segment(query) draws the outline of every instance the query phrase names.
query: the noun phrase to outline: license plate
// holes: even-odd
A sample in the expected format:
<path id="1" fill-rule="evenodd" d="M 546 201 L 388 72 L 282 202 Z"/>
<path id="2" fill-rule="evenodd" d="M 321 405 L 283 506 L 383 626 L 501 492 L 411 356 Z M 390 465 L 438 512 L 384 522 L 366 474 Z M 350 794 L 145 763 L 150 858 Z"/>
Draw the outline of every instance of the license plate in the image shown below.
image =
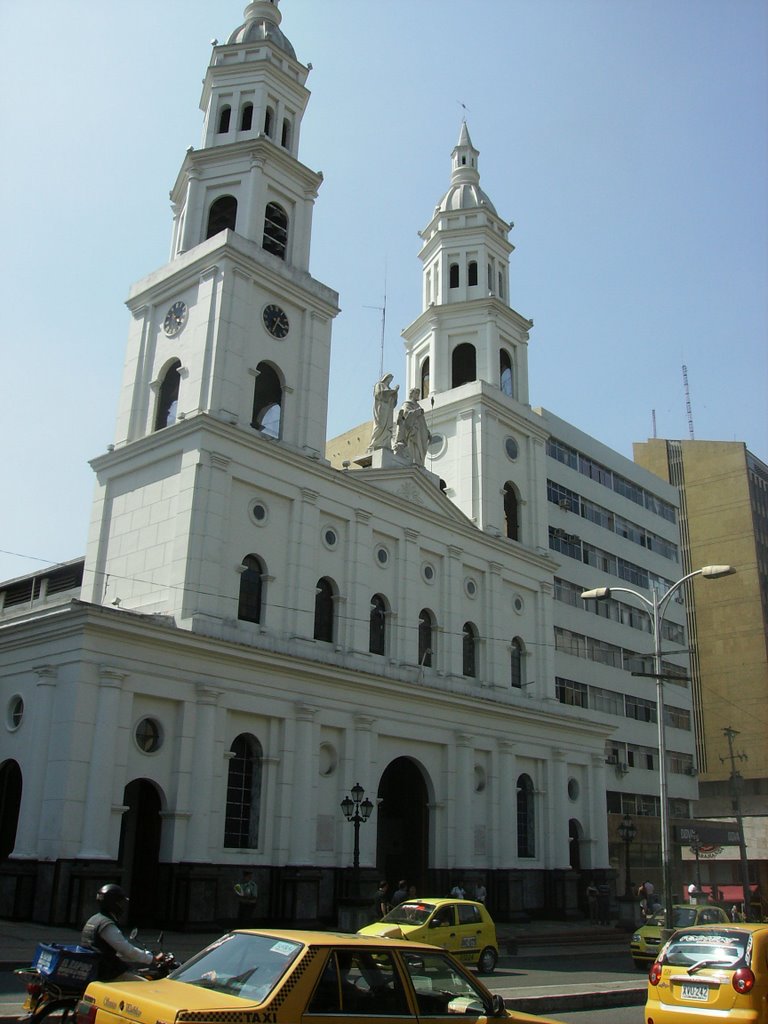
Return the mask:
<path id="1" fill-rule="evenodd" d="M 708 1001 L 709 991 L 709 987 L 705 985 L 701 985 L 683 984 L 682 989 L 682 998 L 694 1001 L 704 1002 Z"/>

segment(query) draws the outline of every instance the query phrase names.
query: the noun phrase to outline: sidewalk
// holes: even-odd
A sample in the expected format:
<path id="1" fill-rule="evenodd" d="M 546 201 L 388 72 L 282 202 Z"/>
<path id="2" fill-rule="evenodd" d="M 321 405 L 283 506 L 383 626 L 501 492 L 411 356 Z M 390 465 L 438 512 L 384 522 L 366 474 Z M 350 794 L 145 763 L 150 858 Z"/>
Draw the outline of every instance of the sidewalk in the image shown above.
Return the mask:
<path id="1" fill-rule="evenodd" d="M 510 1006 L 529 1013 L 548 1015 L 574 1010 L 616 1006 L 642 1005 L 645 1001 L 645 976 L 638 971 L 637 976 L 582 982 L 565 975 L 566 983 L 554 985 L 528 984 L 515 965 L 520 959 L 540 956 L 572 958 L 580 953 L 607 953 L 628 952 L 629 935 L 609 927 L 591 927 L 583 922 L 532 922 L 527 924 L 497 924 L 500 959 L 496 974 L 483 979 L 491 990 L 503 996 Z M 80 931 L 31 923 L 1 920 L 0 925 L 0 970 L 9 971 L 16 967 L 28 965 L 38 942 L 77 943 Z M 209 932 L 164 932 L 162 946 L 183 962 L 220 936 L 221 930 Z M 21 1013 L 23 986 L 19 979 L 19 997 L 0 995 L 0 1024 L 12 1024 Z M 137 944 L 158 949 L 158 933 L 144 930 L 137 938 Z"/>

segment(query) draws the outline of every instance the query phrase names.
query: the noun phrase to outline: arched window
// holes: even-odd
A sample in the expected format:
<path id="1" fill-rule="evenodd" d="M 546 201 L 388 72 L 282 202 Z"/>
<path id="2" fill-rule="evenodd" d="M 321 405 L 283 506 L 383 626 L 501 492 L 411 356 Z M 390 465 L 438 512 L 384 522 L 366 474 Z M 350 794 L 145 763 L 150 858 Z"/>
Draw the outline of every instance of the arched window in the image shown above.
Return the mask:
<path id="1" fill-rule="evenodd" d="M 534 790 L 532 780 L 527 774 L 522 774 L 517 781 L 517 821 L 518 857 L 530 858 L 535 857 L 535 831 Z"/>
<path id="2" fill-rule="evenodd" d="M 513 485 L 508 481 L 504 486 L 504 512 L 506 528 L 506 536 L 511 539 L 519 540 L 519 506 L 517 494 Z"/>
<path id="3" fill-rule="evenodd" d="M 272 137 L 274 125 L 274 111 L 271 107 L 267 106 L 265 111 L 264 128 L 264 132 L 267 136 Z"/>
<path id="4" fill-rule="evenodd" d="M 242 107 L 240 129 L 242 131 L 249 131 L 252 129 L 253 121 L 253 103 L 247 103 Z"/>
<path id="5" fill-rule="evenodd" d="M 229 132 L 231 116 L 231 107 L 228 105 L 222 107 L 219 114 L 218 129 L 218 134 L 225 134 Z"/>
<path id="6" fill-rule="evenodd" d="M 522 641 L 518 637 L 512 640 L 511 649 L 511 657 L 510 661 L 511 675 L 511 686 L 514 688 L 522 688 L 524 683 L 523 672 L 524 659 L 523 658 L 524 653 Z"/>
<path id="7" fill-rule="evenodd" d="M 477 674 L 477 656 L 478 636 L 476 627 L 472 623 L 468 622 L 463 626 L 462 659 L 463 664 L 462 669 L 463 676 L 475 678 Z"/>
<path id="8" fill-rule="evenodd" d="M 282 407 L 282 386 L 277 373 L 268 363 L 261 362 L 257 365 L 254 391 L 253 410 L 251 426 L 260 431 L 266 436 L 279 438 L 281 433 Z"/>
<path id="9" fill-rule="evenodd" d="M 432 614 L 428 609 L 423 609 L 420 613 L 419 619 L 418 636 L 418 662 L 420 666 L 431 667 L 433 663 L 434 647 L 434 622 Z"/>
<path id="10" fill-rule="evenodd" d="M 238 611 L 238 620 L 261 623 L 262 603 L 262 597 L 264 568 L 259 558 L 254 555 L 248 555 L 243 560 L 244 569 L 241 573 L 240 580 Z"/>
<path id="11" fill-rule="evenodd" d="M 23 788 L 21 771 L 17 761 L 8 759 L 0 767 L 0 861 L 7 859 L 14 850 Z"/>
<path id="12" fill-rule="evenodd" d="M 427 356 L 422 363 L 421 368 L 421 376 L 420 374 L 421 388 L 420 393 L 422 398 L 426 398 L 429 394 L 430 388 L 430 358 Z"/>
<path id="13" fill-rule="evenodd" d="M 474 346 L 468 343 L 464 343 L 457 346 L 452 352 L 452 387 L 458 387 L 465 383 L 476 380 L 476 355 Z"/>
<path id="14" fill-rule="evenodd" d="M 291 123 L 288 118 L 284 118 L 282 123 L 281 144 L 284 148 L 290 148 L 291 140 Z"/>
<path id="15" fill-rule="evenodd" d="M 159 390 L 154 429 L 156 431 L 162 429 L 175 423 L 177 417 L 180 380 L 180 372 L 181 364 L 179 360 L 175 360 L 167 369 Z"/>
<path id="16" fill-rule="evenodd" d="M 476 286 L 478 283 L 478 266 L 477 261 L 469 261 L 468 268 L 468 286 Z"/>
<path id="17" fill-rule="evenodd" d="M 511 397 L 513 394 L 513 380 L 512 363 L 510 355 L 505 349 L 501 349 L 499 358 L 500 372 L 500 388 L 503 393 Z"/>
<path id="18" fill-rule="evenodd" d="M 498 294 L 500 298 L 504 299 L 504 281 L 503 274 L 502 270 L 498 270 Z"/>
<path id="19" fill-rule="evenodd" d="M 212 237 L 226 229 L 235 230 L 237 210 L 237 201 L 234 196 L 226 195 L 218 198 L 210 207 L 206 235 L 206 239 Z"/>
<path id="20" fill-rule="evenodd" d="M 449 267 L 449 286 L 451 289 L 458 288 L 460 279 L 459 274 L 459 267 L 458 263 L 451 263 Z"/>
<path id="21" fill-rule="evenodd" d="M 288 218 L 284 209 L 277 203 L 271 202 L 266 205 L 262 248 L 282 259 L 286 256 L 288 226 Z"/>
<path id="22" fill-rule="evenodd" d="M 369 626 L 369 653 L 383 656 L 386 652 L 386 603 L 382 595 L 376 594 L 371 599 Z"/>
<path id="23" fill-rule="evenodd" d="M 261 745 L 256 738 L 248 734 L 241 734 L 235 739 L 230 748 L 231 757 L 229 761 L 225 821 L 224 847 L 252 850 L 258 847 L 261 794 L 262 764 L 263 757 Z"/>
<path id="24" fill-rule="evenodd" d="M 334 588 L 332 582 L 326 577 L 319 579 L 316 586 L 314 622 L 314 639 L 332 644 L 334 638 Z"/>

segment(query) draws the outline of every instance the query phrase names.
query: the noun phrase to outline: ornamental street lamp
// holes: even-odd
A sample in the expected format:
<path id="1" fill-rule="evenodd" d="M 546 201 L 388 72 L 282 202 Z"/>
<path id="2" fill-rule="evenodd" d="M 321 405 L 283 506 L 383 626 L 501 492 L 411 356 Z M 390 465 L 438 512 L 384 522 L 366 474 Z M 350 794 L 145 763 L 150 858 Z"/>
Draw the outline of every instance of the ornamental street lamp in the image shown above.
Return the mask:
<path id="1" fill-rule="evenodd" d="M 737 572 L 731 565 L 708 565 L 687 574 L 672 585 L 660 599 L 656 589 L 651 589 L 651 599 L 633 589 L 621 587 L 600 587 L 581 593 L 582 600 L 599 600 L 611 598 L 612 593 L 622 592 L 634 596 L 645 606 L 650 617 L 654 642 L 654 673 L 633 673 L 633 675 L 648 676 L 656 680 L 659 763 L 661 849 L 663 886 L 665 903 L 664 911 L 665 928 L 672 928 L 673 908 L 671 870 L 671 853 L 669 827 L 665 723 L 663 696 L 662 642 L 661 627 L 671 597 L 684 583 L 696 576 L 701 576 L 706 579 L 716 579 Z"/>
<path id="2" fill-rule="evenodd" d="M 630 860 L 629 849 L 637 834 L 637 830 L 630 816 L 626 813 L 618 828 L 618 833 L 625 846 L 625 897 L 630 897 L 632 893 L 632 887 L 630 879 Z"/>
<path id="3" fill-rule="evenodd" d="M 357 782 L 351 789 L 351 794 L 346 795 L 340 805 L 346 819 L 354 825 L 353 875 L 356 895 L 359 872 L 359 831 L 361 823 L 367 821 L 371 814 L 374 806 L 370 799 L 364 798 L 366 790 Z"/>

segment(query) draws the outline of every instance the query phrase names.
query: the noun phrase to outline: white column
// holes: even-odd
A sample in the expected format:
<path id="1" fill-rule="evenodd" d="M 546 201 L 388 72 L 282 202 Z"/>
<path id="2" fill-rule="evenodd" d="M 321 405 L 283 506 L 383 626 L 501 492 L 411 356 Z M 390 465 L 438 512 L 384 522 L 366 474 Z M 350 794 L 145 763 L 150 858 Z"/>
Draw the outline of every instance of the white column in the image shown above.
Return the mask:
<path id="1" fill-rule="evenodd" d="M 498 794 L 496 813 L 499 835 L 498 844 L 499 854 L 497 864 L 498 868 L 509 869 L 515 865 L 517 858 L 517 770 L 514 744 L 506 740 L 499 740 L 498 745 L 499 775 Z"/>
<path id="2" fill-rule="evenodd" d="M 211 838 L 210 831 L 214 776 L 221 778 L 221 773 L 215 763 L 215 734 L 218 702 L 222 692 L 203 685 L 197 685 L 197 707 L 195 737 L 195 755 L 192 767 L 192 783 L 193 805 L 187 835 L 186 860 L 190 862 L 209 862 Z"/>
<path id="3" fill-rule="evenodd" d="M 474 736 L 460 732 L 455 734 L 456 746 L 456 772 L 454 816 L 455 822 L 454 864 L 461 868 L 471 867 L 473 859 L 473 831 L 472 784 L 474 776 L 473 754 L 474 750 Z"/>
<path id="4" fill-rule="evenodd" d="M 492 688 L 496 687 L 510 690 L 510 677 L 508 643 L 511 638 L 504 636 L 500 630 L 507 628 L 500 625 L 497 610 L 501 608 L 502 594 L 501 580 L 502 564 L 490 561 L 486 578 L 487 598 L 483 608 L 486 625 L 485 630 L 488 639 L 485 645 L 484 669 L 482 683 Z"/>
<path id="5" fill-rule="evenodd" d="M 318 709 L 302 702 L 297 702 L 295 706 L 295 747 L 293 752 L 294 776 L 291 794 L 292 815 L 291 822 L 291 838 L 289 863 L 301 865 L 311 864 L 314 858 L 316 827 L 315 783 L 316 754 L 317 746 L 314 735 L 314 721 Z"/>
<path id="6" fill-rule="evenodd" d="M 547 866 L 553 869 L 568 868 L 570 864 L 568 827 L 567 792 L 567 773 L 566 752 L 558 749 L 552 751 L 549 769 L 549 793 L 547 823 L 549 844 L 547 854 Z"/>
<path id="7" fill-rule="evenodd" d="M 358 508 L 354 512 L 354 524 L 351 532 L 348 587 L 349 601 L 351 608 L 358 610 L 348 625 L 347 648 L 352 651 L 368 654 L 370 602 L 375 591 L 370 586 L 370 578 L 366 570 L 372 559 L 372 539 L 370 525 L 371 515 L 368 511 Z"/>
<path id="8" fill-rule="evenodd" d="M 202 190 L 199 179 L 199 170 L 191 167 L 187 183 L 187 191 L 183 225 L 180 252 L 185 252 L 199 243 L 202 239 L 201 212 L 200 207 Z"/>
<path id="9" fill-rule="evenodd" d="M 111 859 L 117 851 L 109 852 L 109 837 L 114 776 L 114 742 L 120 719 L 120 706 L 121 688 L 128 674 L 106 666 L 101 666 L 99 670 L 97 704 L 88 775 L 81 846 L 79 857 L 90 859 Z"/>
<path id="10" fill-rule="evenodd" d="M 45 789 L 47 767 L 49 758 L 40 754 L 49 751 L 51 726 L 53 717 L 54 689 L 57 683 L 57 667 L 50 665 L 36 666 L 34 671 L 38 678 L 34 700 L 30 702 L 29 713 L 31 726 L 29 744 L 30 760 L 23 765 L 23 780 L 21 805 L 13 854 L 15 859 L 31 859 L 37 857 L 39 830 Z"/>
<path id="11" fill-rule="evenodd" d="M 411 584 L 420 571 L 418 543 L 419 532 L 407 527 L 403 532 L 403 556 L 400 560 L 400 570 L 397 600 L 399 625 L 398 636 L 398 648 L 399 660 L 405 665 L 418 665 L 418 630 L 420 606 L 416 602 L 412 595 L 418 591 Z"/>
<path id="12" fill-rule="evenodd" d="M 461 594 L 463 590 L 462 569 L 462 548 L 454 545 L 448 545 L 448 557 L 444 563 L 444 579 L 440 580 L 443 610 L 443 617 L 437 666 L 447 675 L 463 676 L 463 621 L 456 617 L 455 607 L 461 602 L 456 600 L 454 595 Z"/>
<path id="13" fill-rule="evenodd" d="M 606 770 L 604 754 L 597 753 L 592 755 L 590 764 L 587 769 L 588 775 L 589 801 L 589 820 L 587 826 L 589 842 L 590 861 L 588 866 L 594 868 L 609 866 L 606 804 L 605 803 L 606 781 Z"/>
<path id="14" fill-rule="evenodd" d="M 366 789 L 366 797 L 372 801 L 374 808 L 370 819 L 360 828 L 360 860 L 361 866 L 376 864 L 376 845 L 378 824 L 376 799 L 378 790 L 379 772 L 374 762 L 373 749 L 375 719 L 365 715 L 355 715 L 354 720 L 354 732 L 353 777 L 350 781 L 350 786 L 358 782 Z"/>

